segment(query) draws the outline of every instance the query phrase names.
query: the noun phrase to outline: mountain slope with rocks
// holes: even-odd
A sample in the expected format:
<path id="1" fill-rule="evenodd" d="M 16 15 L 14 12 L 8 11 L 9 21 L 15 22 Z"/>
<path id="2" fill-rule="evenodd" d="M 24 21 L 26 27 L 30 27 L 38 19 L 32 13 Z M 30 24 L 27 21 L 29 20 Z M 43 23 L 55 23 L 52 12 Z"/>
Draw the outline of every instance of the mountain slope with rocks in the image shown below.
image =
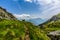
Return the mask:
<path id="1" fill-rule="evenodd" d="M 5 19 L 12 20 L 16 20 L 16 18 L 10 13 L 6 11 L 7 10 L 1 7 L 0 8 L 0 19 Z"/>
<path id="2" fill-rule="evenodd" d="M 50 40 L 50 39 L 41 29 L 29 22 L 22 20 L 23 21 L 17 20 L 16 19 L 12 14 L 8 12 L 4 9 L 0 7 L 0 40 Z"/>

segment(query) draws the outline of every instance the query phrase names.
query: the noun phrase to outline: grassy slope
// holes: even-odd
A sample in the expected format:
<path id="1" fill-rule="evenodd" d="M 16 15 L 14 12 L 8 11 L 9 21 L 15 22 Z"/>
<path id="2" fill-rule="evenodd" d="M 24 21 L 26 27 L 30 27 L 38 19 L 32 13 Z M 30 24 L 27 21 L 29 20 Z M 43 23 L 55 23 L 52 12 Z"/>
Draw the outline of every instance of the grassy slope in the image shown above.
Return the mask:
<path id="1" fill-rule="evenodd" d="M 60 13 L 56 15 L 55 15 L 54 19 L 52 16 L 51 20 L 53 20 L 48 22 L 44 24 L 43 23 L 43 27 L 42 31 L 43 29 L 45 33 L 47 33 L 53 31 L 60 30 Z M 55 18 L 56 16 L 56 20 L 54 20 Z"/>
<path id="2" fill-rule="evenodd" d="M 47 33 L 53 31 L 60 30 L 60 20 L 55 20 L 57 21 L 52 21 L 47 23 L 47 24 L 44 25 L 45 28 L 43 29 L 45 33 Z"/>
<path id="3" fill-rule="evenodd" d="M 33 25 L 31 24 L 33 23 L 23 21 L 19 21 L 7 20 L 0 20 L 0 40 L 51 40 L 46 36 L 47 35 L 43 33 L 42 30 L 41 30 L 35 26 Z"/>

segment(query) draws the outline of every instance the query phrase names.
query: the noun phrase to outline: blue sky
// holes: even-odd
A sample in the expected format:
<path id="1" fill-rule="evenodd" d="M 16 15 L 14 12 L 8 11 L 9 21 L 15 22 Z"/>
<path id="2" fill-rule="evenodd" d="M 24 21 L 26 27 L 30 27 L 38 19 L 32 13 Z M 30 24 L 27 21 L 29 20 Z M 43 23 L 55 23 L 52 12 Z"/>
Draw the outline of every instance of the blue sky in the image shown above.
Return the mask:
<path id="1" fill-rule="evenodd" d="M 4 8 L 9 12 L 10 12 L 15 16 L 18 18 L 28 18 L 25 16 L 29 16 L 31 18 L 37 18 L 48 19 L 54 15 L 58 14 L 59 12 L 60 14 L 60 0 L 0 0 L 0 6 Z"/>
<path id="2" fill-rule="evenodd" d="M 22 14 L 26 14 L 31 15 L 35 15 L 39 13 L 40 13 L 39 7 L 40 6 L 34 3 L 26 2 L 23 0 L 0 0 L 0 6 L 1 6 L 6 9 L 8 9 L 6 10 L 14 14 L 19 14 L 17 15 Z"/>

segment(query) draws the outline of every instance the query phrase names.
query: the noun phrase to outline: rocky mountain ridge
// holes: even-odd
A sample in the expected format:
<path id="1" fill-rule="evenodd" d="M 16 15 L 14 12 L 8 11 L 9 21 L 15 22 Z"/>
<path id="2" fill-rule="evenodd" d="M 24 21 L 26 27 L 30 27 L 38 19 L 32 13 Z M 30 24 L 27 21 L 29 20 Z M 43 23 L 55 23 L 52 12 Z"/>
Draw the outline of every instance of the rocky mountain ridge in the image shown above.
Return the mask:
<path id="1" fill-rule="evenodd" d="M 12 13 L 7 12 L 7 10 L 1 7 L 0 8 L 0 18 L 3 19 L 15 20 L 17 19 L 11 14 Z"/>

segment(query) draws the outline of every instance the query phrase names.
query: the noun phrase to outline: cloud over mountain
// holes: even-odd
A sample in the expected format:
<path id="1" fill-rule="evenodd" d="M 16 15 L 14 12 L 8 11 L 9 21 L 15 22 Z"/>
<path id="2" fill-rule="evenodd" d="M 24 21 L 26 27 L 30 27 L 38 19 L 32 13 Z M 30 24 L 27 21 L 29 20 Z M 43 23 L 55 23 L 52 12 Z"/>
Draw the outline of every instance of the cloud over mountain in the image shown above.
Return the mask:
<path id="1" fill-rule="evenodd" d="M 31 19 L 40 18 L 32 15 L 26 14 L 14 14 L 15 17 L 21 19 L 27 19 L 25 20 L 30 19 Z"/>

